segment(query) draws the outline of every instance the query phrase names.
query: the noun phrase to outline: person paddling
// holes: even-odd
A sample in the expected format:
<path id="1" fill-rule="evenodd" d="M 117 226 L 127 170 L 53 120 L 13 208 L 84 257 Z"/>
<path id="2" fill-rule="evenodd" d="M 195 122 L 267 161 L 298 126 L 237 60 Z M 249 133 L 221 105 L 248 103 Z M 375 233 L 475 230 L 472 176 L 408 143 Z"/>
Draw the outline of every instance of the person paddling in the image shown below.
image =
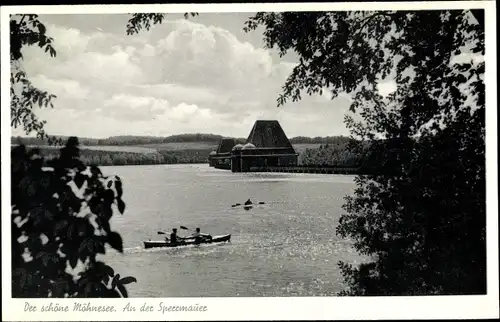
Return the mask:
<path id="1" fill-rule="evenodd" d="M 174 228 L 173 227 L 172 232 L 170 235 L 170 240 L 169 238 L 165 238 L 167 242 L 171 243 L 172 244 L 178 243 L 177 242 L 177 230 L 178 229 Z"/>
<path id="2" fill-rule="evenodd" d="M 177 236 L 177 229 L 173 227 L 172 232 L 170 235 L 170 243 L 172 244 L 176 244 L 182 242 L 184 238 Z"/>
<path id="3" fill-rule="evenodd" d="M 200 228 L 196 228 L 196 231 L 193 235 L 194 239 L 195 239 L 194 243 L 197 244 L 199 244 L 205 239 L 211 240 L 212 238 L 212 236 L 208 234 L 201 233 Z"/>

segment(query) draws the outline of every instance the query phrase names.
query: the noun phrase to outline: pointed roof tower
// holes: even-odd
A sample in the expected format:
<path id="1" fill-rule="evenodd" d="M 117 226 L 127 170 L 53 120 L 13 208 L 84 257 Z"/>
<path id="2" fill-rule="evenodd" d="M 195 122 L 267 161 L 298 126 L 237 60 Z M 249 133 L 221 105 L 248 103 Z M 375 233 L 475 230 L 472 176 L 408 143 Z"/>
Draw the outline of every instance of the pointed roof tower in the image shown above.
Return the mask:
<path id="1" fill-rule="evenodd" d="M 232 149 L 236 144 L 237 143 L 235 139 L 229 138 L 224 138 L 220 143 L 217 149 L 217 154 L 226 153 L 230 153 Z"/>
<path id="2" fill-rule="evenodd" d="M 257 148 L 286 148 L 293 149 L 293 147 L 286 135 L 281 126 L 277 120 L 257 120 L 254 125 L 247 139 L 246 143 L 252 143 Z"/>

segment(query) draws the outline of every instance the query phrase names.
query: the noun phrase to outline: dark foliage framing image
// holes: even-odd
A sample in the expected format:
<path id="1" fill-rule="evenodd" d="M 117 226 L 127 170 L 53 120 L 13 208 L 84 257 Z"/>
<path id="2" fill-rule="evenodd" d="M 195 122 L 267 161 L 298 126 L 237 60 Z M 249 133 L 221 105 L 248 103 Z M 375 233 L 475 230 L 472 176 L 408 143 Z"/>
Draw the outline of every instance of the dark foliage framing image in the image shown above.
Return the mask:
<path id="1" fill-rule="evenodd" d="M 326 205 L 339 213 L 331 243 L 349 242 L 355 253 L 368 259 L 355 263 L 330 251 L 331 261 L 323 271 L 326 276 L 339 276 L 341 288 L 324 294 L 334 296 L 381 296 L 486 294 L 486 231 L 484 10 L 427 10 L 420 11 L 261 12 L 250 14 L 240 29 L 245 34 L 259 33 L 266 50 L 276 50 L 278 59 L 292 53 L 297 60 L 275 97 L 275 107 L 287 112 L 288 104 L 296 104 L 310 96 L 328 94 L 332 100 L 344 93 L 351 97 L 344 123 L 351 137 L 316 139 L 322 145 L 298 151 L 301 164 L 363 168 L 352 176 L 354 188 L 345 195 L 342 204 Z M 103 174 L 102 166 L 125 164 L 205 163 L 223 136 L 195 134 L 167 137 L 118 137 L 92 142 L 88 139 L 47 134 L 47 122 L 37 115 L 41 109 L 58 109 L 58 97 L 33 82 L 24 67 L 27 47 L 38 47 L 54 60 L 58 59 L 57 36 L 52 37 L 42 15 L 24 14 L 10 16 L 11 100 L 11 127 L 22 130 L 32 138 L 13 137 L 11 153 L 12 296 L 17 298 L 76 297 L 128 297 L 131 287 L 141 288 L 141 276 L 132 276 L 106 261 L 107 252 L 123 252 L 128 240 L 114 226 L 112 217 L 126 222 L 129 215 L 124 191 L 134 186 L 121 176 Z M 129 15 L 122 28 L 127 37 L 143 35 L 166 23 L 170 14 L 158 13 Z M 155 154 L 92 151 L 92 145 L 145 146 L 155 149 Z M 161 150 L 158 145 L 210 142 L 194 149 Z M 390 94 L 380 95 L 379 82 L 390 78 L 396 87 Z M 186 23 L 197 23 L 206 13 L 185 13 Z M 213 248 L 234 256 L 229 247 L 243 247 L 234 234 L 234 245 Z M 315 139 L 299 136 L 291 140 L 292 145 L 309 144 Z M 186 258 L 198 256 L 193 246 Z M 235 142 L 248 143 L 235 134 Z M 320 234 L 319 229 L 308 231 L 310 235 Z M 282 265 L 291 270 L 291 261 Z M 257 290 L 252 296 L 266 295 Z M 124 253 L 124 257 L 140 255 Z M 318 177 L 332 174 L 311 174 Z"/>

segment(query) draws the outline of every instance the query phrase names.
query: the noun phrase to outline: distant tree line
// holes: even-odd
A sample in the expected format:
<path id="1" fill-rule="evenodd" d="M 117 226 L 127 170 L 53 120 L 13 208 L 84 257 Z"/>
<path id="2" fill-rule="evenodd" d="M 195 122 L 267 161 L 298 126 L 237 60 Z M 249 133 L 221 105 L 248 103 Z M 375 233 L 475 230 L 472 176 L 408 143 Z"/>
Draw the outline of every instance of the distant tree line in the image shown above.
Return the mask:
<path id="1" fill-rule="evenodd" d="M 298 136 L 290 139 L 291 144 L 326 144 L 344 146 L 349 143 L 352 139 L 346 136 L 338 136 L 316 137 L 312 137 Z"/>
<path id="2" fill-rule="evenodd" d="M 212 149 L 164 150 L 160 149 L 155 152 L 146 153 L 140 152 L 110 151 L 100 150 L 82 149 L 80 152 L 80 159 L 84 165 L 97 165 L 101 166 L 124 165 L 147 165 L 170 164 L 194 164 L 207 163 L 209 154 Z M 364 159 L 363 153 L 356 152 L 349 150 L 346 145 L 338 144 L 328 144 L 328 143 L 315 148 L 309 148 L 300 154 L 300 165 L 319 166 L 352 167 L 359 167 L 362 163 Z M 59 154 L 59 150 L 52 147 L 42 147 L 38 148 L 41 154 L 47 159 L 56 158 Z"/>
<path id="3" fill-rule="evenodd" d="M 196 142 L 212 142 L 216 144 L 224 137 L 220 135 L 195 133 L 197 134 L 182 134 L 165 137 L 145 136 L 113 136 L 111 137 L 98 139 L 94 138 L 79 138 L 81 144 L 85 146 L 108 145 L 143 145 L 150 144 L 173 143 Z M 12 137 L 11 144 L 40 145 L 48 145 L 48 139 L 43 139 L 32 137 L 18 137 Z M 60 138 L 65 141 L 67 138 L 63 136 L 56 136 L 56 138 Z"/>
<path id="4" fill-rule="evenodd" d="M 114 136 L 107 138 L 98 139 L 94 138 L 79 138 L 81 144 L 85 146 L 110 145 L 114 145 L 118 146 L 123 145 L 143 145 L 150 144 L 173 143 L 198 142 L 214 142 L 212 143 L 217 144 L 225 137 L 221 135 L 196 133 L 194 134 L 181 134 L 164 137 L 146 136 Z M 298 136 L 290 139 L 291 144 L 345 144 L 350 141 L 349 137 L 341 136 L 313 137 Z M 49 143 L 48 138 L 22 137 L 16 136 L 18 137 L 12 137 L 11 142 L 13 144 L 22 144 L 30 146 L 48 145 Z M 69 137 L 61 136 L 56 136 L 54 137 L 66 142 Z M 233 138 L 239 142 L 246 142 L 246 138 Z"/>
<path id="5" fill-rule="evenodd" d="M 318 148 L 308 148 L 300 154 L 300 164 L 304 166 L 327 166 L 356 168 L 362 166 L 366 157 L 366 152 L 362 150 L 350 149 L 348 145 L 340 143 L 336 144 L 330 144 L 326 143 Z"/>
<path id="6" fill-rule="evenodd" d="M 86 165 L 98 165 L 102 166 L 119 165 L 144 165 L 167 164 L 184 164 L 207 163 L 209 154 L 212 150 L 211 148 L 199 149 L 181 149 L 177 150 L 163 149 L 159 148 L 154 152 L 135 152 L 82 149 L 80 153 L 80 159 Z M 301 165 L 318 166 L 359 167 L 363 159 L 364 151 L 360 152 L 350 148 L 348 145 L 353 143 L 351 138 L 339 136 L 337 137 L 315 138 L 299 137 L 291 139 L 292 144 L 316 144 L 319 142 L 324 142 L 317 148 L 308 148 L 301 152 L 299 159 Z M 22 143 L 29 145 L 39 145 L 42 154 L 48 158 L 58 157 L 59 151 L 53 147 L 47 146 L 44 140 L 36 138 L 22 138 Z M 179 135 L 166 138 L 172 142 L 178 142 L 181 140 L 187 140 L 183 142 L 194 142 L 210 138 L 210 134 L 190 134 L 188 135 Z M 140 137 L 125 136 L 109 138 L 106 143 L 100 142 L 100 145 L 115 145 L 113 139 L 119 138 L 123 142 L 132 142 L 137 138 L 136 144 L 146 144 L 147 137 Z M 83 138 L 80 143 L 88 146 L 92 146 L 94 141 L 88 141 L 93 139 L 87 139 Z M 13 137 L 13 143 L 20 142 Z M 244 141 L 244 139 L 235 139 L 239 142 Z M 148 139 L 156 139 L 152 137 Z"/>
<path id="7" fill-rule="evenodd" d="M 207 163 L 210 150 L 162 150 L 155 153 L 145 153 L 129 152 L 82 149 L 80 152 L 80 160 L 85 165 L 111 166 L 114 165 L 147 165 L 170 164 L 184 164 Z M 59 154 L 59 150 L 54 148 L 44 147 L 39 149 L 41 154 L 47 159 L 51 159 L 57 157 Z"/>

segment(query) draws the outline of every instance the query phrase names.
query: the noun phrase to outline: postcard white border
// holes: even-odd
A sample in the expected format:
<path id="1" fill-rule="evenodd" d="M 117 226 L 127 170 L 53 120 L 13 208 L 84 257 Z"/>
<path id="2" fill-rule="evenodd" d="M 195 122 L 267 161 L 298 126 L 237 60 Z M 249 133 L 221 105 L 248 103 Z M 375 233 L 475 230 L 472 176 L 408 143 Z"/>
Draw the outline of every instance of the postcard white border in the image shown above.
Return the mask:
<path id="1" fill-rule="evenodd" d="M 51 302 L 72 306 L 76 302 L 97 305 L 116 305 L 117 313 L 36 313 L 24 312 L 25 299 L 11 299 L 10 244 L 10 141 L 11 134 L 9 104 L 9 89 L 10 77 L 8 69 L 4 67 L 1 71 L 2 94 L 1 124 L 2 160 L 1 164 L 2 182 L 2 242 L 2 320 L 28 321 L 33 320 L 40 321 L 61 320 L 74 321 L 107 320 L 111 321 L 128 320 L 324 320 L 341 319 L 350 320 L 367 319 L 407 319 L 498 318 L 498 225 L 497 140 L 496 53 L 496 1 L 456 1 L 452 2 L 328 3 L 189 4 L 152 5 L 19 6 L 1 7 L 1 66 L 9 66 L 9 15 L 16 13 L 59 14 L 111 14 L 137 12 L 168 12 L 173 13 L 196 12 L 202 13 L 223 12 L 357 10 L 425 10 L 448 9 L 485 9 L 486 50 L 486 120 L 487 222 L 487 259 L 488 295 L 480 296 L 375 297 L 356 298 L 328 297 L 223 298 L 161 298 L 151 299 L 133 298 L 129 299 L 67 300 L 36 299 L 29 302 L 40 307 Z M 161 303 L 171 305 L 207 305 L 207 312 L 183 312 L 149 313 L 139 312 L 139 308 L 146 302 L 157 309 Z M 125 313 L 119 310 L 127 303 L 137 306 L 138 311 Z"/>

